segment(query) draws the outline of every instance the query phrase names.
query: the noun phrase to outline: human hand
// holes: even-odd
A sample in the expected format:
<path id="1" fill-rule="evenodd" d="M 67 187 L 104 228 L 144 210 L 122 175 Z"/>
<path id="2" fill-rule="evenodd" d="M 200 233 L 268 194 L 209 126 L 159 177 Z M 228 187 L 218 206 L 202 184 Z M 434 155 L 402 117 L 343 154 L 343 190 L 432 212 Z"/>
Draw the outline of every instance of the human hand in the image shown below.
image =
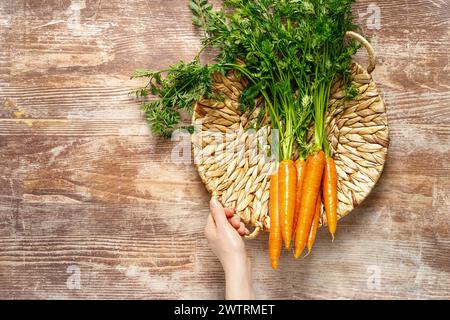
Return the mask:
<path id="1" fill-rule="evenodd" d="M 211 248 L 222 264 L 225 270 L 228 265 L 229 265 L 238 261 L 246 260 L 245 244 L 241 236 L 249 234 L 249 230 L 245 227 L 244 223 L 240 221 L 240 217 L 235 214 L 235 210 L 230 208 L 224 208 L 217 199 L 212 198 L 210 202 L 210 207 L 211 213 L 208 217 L 207 223 L 205 229 L 205 234 Z"/>
<path id="2" fill-rule="evenodd" d="M 241 236 L 249 234 L 249 231 L 241 221 L 239 216 L 235 214 L 235 209 L 224 208 L 216 199 L 212 198 L 210 202 L 210 207 L 211 213 L 208 217 L 207 223 L 205 229 L 205 234 L 211 248 L 220 261 L 225 272 L 226 286 L 226 299 L 254 299 L 254 293 L 251 276 L 251 265 L 246 253 L 244 241 Z"/>

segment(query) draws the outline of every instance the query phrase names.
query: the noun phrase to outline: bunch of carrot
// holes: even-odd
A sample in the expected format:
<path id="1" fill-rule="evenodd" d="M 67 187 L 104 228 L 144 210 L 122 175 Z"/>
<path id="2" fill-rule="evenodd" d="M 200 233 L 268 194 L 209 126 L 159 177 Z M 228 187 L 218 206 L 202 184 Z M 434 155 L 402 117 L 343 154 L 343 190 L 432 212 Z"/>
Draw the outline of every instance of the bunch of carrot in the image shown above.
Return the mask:
<path id="1" fill-rule="evenodd" d="M 276 270 L 283 242 L 285 249 L 289 250 L 293 237 L 295 245 L 294 255 L 297 259 L 307 246 L 308 255 L 312 249 L 319 223 L 322 206 L 322 199 L 325 206 L 326 217 L 329 230 L 333 238 L 336 231 L 337 219 L 337 182 L 336 169 L 333 159 L 322 151 L 311 153 L 306 160 L 298 159 L 295 163 L 291 160 L 280 161 L 278 171 L 270 177 L 270 215 L 271 219 L 269 241 L 269 254 L 272 267 Z"/>
<path id="2" fill-rule="evenodd" d="M 271 177 L 270 192 L 270 217 L 269 256 L 273 269 L 277 268 L 283 241 L 286 249 L 290 249 L 292 237 L 295 245 L 294 258 L 298 259 L 306 247 L 309 255 L 312 249 L 321 215 L 323 202 L 329 231 L 334 239 L 337 223 L 337 178 L 336 167 L 330 152 L 326 135 L 326 125 L 325 120 L 332 80 L 316 78 L 310 92 L 313 97 L 310 104 L 303 104 L 303 114 L 312 113 L 314 121 L 314 144 L 309 147 L 305 157 L 301 155 L 295 163 L 289 158 L 291 154 L 282 152 L 283 160 L 279 162 L 278 171 Z M 305 142 L 306 138 L 304 130 L 299 130 L 301 135 L 297 140 L 307 149 Z M 308 127 L 310 119 L 302 116 L 297 122 L 305 122 Z"/>
<path id="3" fill-rule="evenodd" d="M 278 129 L 281 135 L 279 147 L 275 147 L 279 154 L 279 165 L 276 173 L 271 176 L 269 210 L 270 216 L 269 256 L 273 268 L 277 269 L 283 241 L 285 249 L 290 250 L 292 241 L 294 241 L 294 258 L 299 258 L 307 247 L 307 255 L 311 252 L 321 218 L 322 204 L 325 212 L 327 225 L 334 241 L 337 223 L 337 178 L 336 167 L 328 143 L 326 127 L 326 118 L 331 88 L 337 79 L 343 79 L 346 86 L 346 97 L 351 98 L 358 92 L 351 84 L 349 73 L 350 57 L 356 52 L 357 46 L 351 42 L 346 44 L 344 38 L 347 31 L 353 29 L 351 9 L 352 0 L 325 1 L 321 0 L 312 0 L 307 2 L 306 11 L 299 9 L 302 13 L 289 18 L 280 35 L 293 32 L 295 40 L 289 45 L 297 45 L 297 55 L 290 54 L 291 48 L 276 56 L 289 57 L 286 63 L 292 67 L 288 73 L 279 78 L 288 82 L 294 94 L 288 94 L 286 89 L 281 93 L 280 88 L 286 87 L 277 83 L 264 87 L 270 89 L 267 101 L 272 129 Z M 313 143 L 308 143 L 306 138 L 308 129 L 314 121 Z M 293 157 L 293 145 L 297 146 L 300 156 L 294 163 Z M 293 24 L 292 19 L 298 19 Z M 279 36 L 274 41 L 278 43 Z M 294 33 L 293 26 L 297 27 Z"/>

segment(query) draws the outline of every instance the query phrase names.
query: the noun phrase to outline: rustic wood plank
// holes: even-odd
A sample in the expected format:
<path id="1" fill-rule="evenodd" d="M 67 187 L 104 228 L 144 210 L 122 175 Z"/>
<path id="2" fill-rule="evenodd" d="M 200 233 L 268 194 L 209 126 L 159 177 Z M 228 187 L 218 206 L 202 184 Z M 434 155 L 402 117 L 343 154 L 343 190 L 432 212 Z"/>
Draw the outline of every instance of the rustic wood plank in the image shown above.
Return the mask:
<path id="1" fill-rule="evenodd" d="M 142 83 L 128 78 L 137 67 L 162 68 L 179 60 L 193 58 L 200 45 L 198 32 L 190 25 L 190 14 L 185 1 L 54 0 L 40 1 L 20 0 L 0 2 L 0 298 L 222 298 L 224 285 L 223 270 L 207 246 L 202 232 L 208 209 L 208 195 L 191 164 L 172 164 L 171 154 L 176 143 L 151 136 L 136 102 L 127 93 Z M 332 245 L 325 230 L 319 232 L 315 252 L 305 260 L 297 261 L 284 254 L 276 275 L 270 268 L 267 258 L 267 234 L 246 244 L 253 263 L 256 293 L 259 298 L 356 298 L 360 299 L 413 298 L 450 298 L 450 265 L 448 259 L 450 244 L 449 156 L 450 120 L 449 36 L 450 13 L 444 0 L 376 1 L 381 13 L 381 30 L 371 29 L 366 23 L 370 0 L 357 2 L 354 11 L 362 33 L 370 39 L 378 55 L 378 65 L 373 75 L 387 104 L 391 131 L 387 165 L 381 179 L 372 193 L 356 211 L 341 221 L 336 241 Z M 71 289 L 67 284 L 70 265 L 80 269 L 80 289 Z M 373 272 L 379 272 L 381 281 L 378 287 L 370 283 Z M 355 58 L 364 63 L 366 54 L 361 50 Z"/>
<path id="2" fill-rule="evenodd" d="M 116 119 L 126 119 L 135 120 L 142 119 L 142 115 L 139 111 L 139 101 L 128 94 L 133 90 L 141 86 L 142 82 L 123 80 L 113 86 L 98 86 L 67 88 L 15 86 L 2 88 L 3 101 L 0 101 L 5 107 L 0 110 L 2 118 L 19 118 L 32 119 L 36 118 L 67 119 L 103 119 L 107 120 Z M 399 90 L 389 87 L 390 79 L 381 84 L 382 95 L 389 108 L 389 119 L 400 123 L 407 123 L 411 122 L 424 124 L 450 122 L 450 92 L 446 91 L 435 91 L 419 92 Z M 376 73 L 373 77 L 380 83 Z"/>
<path id="3" fill-rule="evenodd" d="M 248 243 L 249 252 L 258 268 L 255 275 L 263 297 L 270 293 L 280 297 L 312 297 L 300 289 L 304 286 L 315 288 L 318 296 L 328 297 L 326 293 L 344 297 L 409 297 L 414 286 L 430 293 L 427 297 L 445 297 L 448 269 L 443 268 L 450 242 L 442 238 L 443 230 L 434 234 L 422 233 L 421 228 L 434 226 L 437 222 L 428 220 L 423 207 L 432 204 L 432 192 L 420 193 L 415 186 L 401 190 L 404 176 L 398 175 L 382 181 L 371 198 L 353 215 L 341 222 L 341 234 L 332 246 L 325 231 L 319 232 L 317 249 L 308 260 L 292 263 L 291 256 L 282 257 L 282 271 L 277 277 L 281 280 L 272 283 L 266 255 L 266 237 Z M 195 276 L 202 277 L 198 268 L 210 269 L 209 262 L 219 274 L 220 268 L 202 239 L 201 233 L 202 223 L 207 212 L 201 202 L 199 206 L 199 214 L 175 223 L 180 218 L 179 212 L 170 201 L 163 205 L 149 206 L 141 205 L 137 206 L 84 203 L 71 205 L 69 210 L 66 204 L 48 202 L 44 204 L 24 199 L 20 217 L 10 217 L 12 226 L 1 236 L 3 245 L 1 255 L 4 267 L 27 266 L 34 269 L 43 270 L 43 274 L 50 276 L 50 267 L 59 270 L 75 262 L 86 270 L 111 268 L 117 261 L 121 262 L 116 269 L 132 275 L 136 272 L 150 282 L 151 277 L 145 277 L 146 273 L 169 274 L 180 268 L 187 268 Z M 375 293 L 365 288 L 367 267 L 373 265 L 382 266 L 384 291 Z M 391 206 L 391 198 L 381 202 L 377 198 L 380 189 L 402 200 Z M 409 283 L 407 279 L 420 270 L 427 276 L 418 283 Z M 88 281 L 87 294 L 93 294 L 93 290 L 103 282 L 103 278 Z M 409 219 L 404 219 L 401 210 L 419 210 Z M 177 294 L 188 295 L 190 288 L 181 289 L 182 284 L 176 284 Z M 201 251 L 195 253 L 200 265 L 194 265 L 190 262 L 195 248 Z M 137 289 L 133 295 L 144 297 L 147 292 Z M 108 273 L 110 277 L 120 283 L 120 275 Z M 327 286 L 317 285 L 325 274 Z M 45 286 L 32 293 L 45 295 Z M 295 285 L 292 292 L 285 289 L 295 280 Z M 165 218 L 152 214 L 152 212 L 165 212 Z M 419 187 L 426 184 L 429 179 L 420 179 Z M 191 242 L 199 236 L 198 248 Z M 430 265 L 438 269 L 429 275 Z M 414 207 L 410 209 L 411 196 L 414 196 Z M 124 292 L 118 291 L 114 296 L 121 297 Z M 116 230 L 114 237 L 110 236 L 110 230 Z M 332 266 L 336 273 L 326 272 Z M 109 290 L 99 296 L 110 295 Z M 396 272 L 397 268 L 401 268 L 401 275 Z M 203 282 L 205 292 L 209 287 Z M 47 222 L 41 225 L 35 220 Z M 167 254 L 167 246 L 173 250 Z M 23 281 L 17 276 L 16 283 Z M 438 209 L 430 205 L 432 210 Z M 150 290 L 147 294 L 155 294 Z"/>
<path id="4" fill-rule="evenodd" d="M 108 138 L 101 138 L 100 144 L 96 139 L 62 138 L 52 143 L 31 143 L 35 148 L 22 151 L 27 145 L 11 142 L 4 149 L 8 158 L 14 153 L 23 155 L 21 170 L 26 176 L 21 179 L 21 195 L 11 195 L 2 199 L 8 210 L 11 201 L 21 201 L 17 213 L 1 221 L 8 221 L 3 240 L 6 265 L 16 265 L 19 259 L 8 255 L 22 246 L 30 246 L 29 241 L 39 246 L 41 242 L 70 247 L 75 250 L 77 241 L 80 248 L 84 248 L 83 239 L 101 246 L 105 237 L 110 237 L 110 230 L 116 230 L 111 242 L 117 245 L 116 253 L 132 267 L 121 264 L 119 269 L 129 274 L 137 273 L 148 281 L 147 273 L 152 273 L 151 253 L 167 255 L 167 248 L 160 243 L 165 243 L 177 253 L 168 260 L 158 271 L 174 268 L 169 260 L 183 254 L 183 247 L 176 247 L 185 237 L 203 239 L 201 234 L 207 209 L 204 205 L 207 199 L 197 178 L 190 187 L 194 189 L 190 197 L 177 199 L 145 194 L 140 201 L 136 201 L 136 191 L 130 186 L 136 182 L 132 167 L 149 166 L 153 168 L 139 175 L 150 192 L 155 192 L 155 185 L 163 187 L 169 177 L 177 177 L 184 174 L 183 179 L 195 176 L 194 168 L 188 166 L 155 178 L 153 174 L 165 166 L 164 161 L 156 161 L 149 165 L 145 159 L 150 150 L 143 137 L 140 146 L 130 145 L 135 150 L 144 149 L 135 153 L 136 157 L 124 167 L 111 170 L 111 163 L 103 162 L 114 154 L 125 156 L 115 148 L 98 150 L 80 166 L 76 155 L 87 155 L 86 149 L 92 149 L 92 144 L 107 145 Z M 363 296 L 358 288 L 365 285 L 366 270 L 356 262 L 365 261 L 365 269 L 382 256 L 387 260 L 381 265 L 388 270 L 394 270 L 397 263 L 402 263 L 418 252 L 433 256 L 432 262 L 445 267 L 446 256 L 441 253 L 448 250 L 449 243 L 441 236 L 449 233 L 447 202 L 436 194 L 445 195 L 447 177 L 434 177 L 432 172 L 418 174 L 417 170 L 413 170 L 408 174 L 401 168 L 393 170 L 391 165 L 401 161 L 390 160 L 381 181 L 372 195 L 357 212 L 342 221 L 340 228 L 343 238 L 336 241 L 337 251 L 329 244 L 328 236 L 323 231 L 319 236 L 316 253 L 323 259 L 318 262 L 320 273 L 325 273 L 333 259 L 341 260 L 343 249 L 351 262 L 342 262 L 347 267 L 337 268 L 336 274 L 343 276 L 348 270 L 350 263 L 355 264 L 352 270 L 357 274 L 345 285 L 332 279 L 327 279 L 337 287 L 331 292 L 340 293 L 345 298 L 350 291 L 356 297 L 375 297 L 370 290 Z M 72 260 L 83 266 L 86 252 L 76 253 L 69 250 L 64 257 L 46 258 L 54 249 L 52 245 L 46 249 L 31 249 L 26 261 L 30 265 L 46 263 L 67 266 Z M 268 267 L 264 237 L 249 244 L 249 250 L 260 270 L 254 275 L 260 279 L 267 277 Z M 302 266 L 308 262 L 306 269 L 300 268 L 287 257 L 283 259 L 287 274 L 295 274 L 298 279 L 308 278 L 309 267 L 317 258 L 302 262 Z M 282 292 L 293 279 L 288 277 L 278 286 L 263 281 L 262 287 L 276 292 L 286 298 L 303 298 L 312 296 Z M 108 256 L 114 250 L 107 247 L 96 251 L 90 262 L 101 265 L 116 259 Z M 402 286 L 395 272 L 382 279 L 386 285 L 396 287 Z M 143 245 L 148 252 L 143 256 L 122 247 L 139 247 L 144 238 L 152 243 Z M 70 170 L 76 172 L 75 191 L 72 184 L 63 184 L 56 182 L 58 176 L 68 180 Z M 396 293 L 389 291 L 374 294 L 380 297 L 408 297 L 401 289 Z M 201 260 L 215 261 L 204 241 L 200 240 L 203 245 Z M 51 161 L 51 155 L 62 141 L 69 140 L 68 146 Z M 87 179 L 82 171 L 84 166 L 93 171 Z M 419 249 L 418 234 L 421 242 L 429 243 L 425 249 Z M 326 297 L 326 293 L 319 294 L 324 288 L 317 286 L 318 297 Z M 430 296 L 444 296 L 444 292 L 436 290 Z M 6 239 L 25 239 L 17 245 Z M 114 160 L 118 166 L 126 162 L 120 157 Z M 145 292 L 136 291 L 134 297 L 145 297 Z M 403 260 L 397 261 L 399 250 L 406 256 Z M 45 295 L 45 289 L 40 289 L 33 293 Z M 154 216 L 152 212 L 164 213 L 164 217 Z M 442 214 L 441 218 L 432 215 L 433 211 Z M 410 211 L 408 219 L 404 217 L 405 210 Z M 87 189 L 91 194 L 88 199 L 84 194 Z M 389 156 L 396 157 L 399 153 L 394 151 Z M 439 189 L 432 189 L 432 185 L 441 185 Z M 120 276 L 107 274 L 115 279 Z M 86 141 L 76 144 L 77 139 Z M 113 294 L 106 290 L 105 296 Z M 180 209 L 186 213 L 180 216 Z M 43 225 L 37 221 L 47 221 Z M 404 184 L 409 180 L 415 183 Z M 87 251 L 94 250 L 87 246 Z"/>
<path id="5" fill-rule="evenodd" d="M 4 97 L 16 96 L 18 105 L 25 111 L 31 108 L 29 116 L 47 118 L 109 116 L 136 116 L 135 106 L 125 103 L 125 111 L 118 106 L 126 99 L 125 92 L 135 84 L 127 79 L 134 69 L 143 65 L 156 68 L 162 67 L 179 59 L 193 56 L 198 45 L 198 39 L 189 22 L 189 12 L 180 1 L 171 3 L 172 12 L 164 12 L 164 3 L 156 2 L 149 7 L 145 2 L 138 1 L 125 5 L 115 3 L 109 8 L 102 4 L 102 11 L 93 3 L 84 9 L 86 19 L 82 38 L 75 27 L 54 19 L 54 24 L 47 25 L 52 11 L 62 3 L 41 8 L 28 7 L 22 8 L 27 13 L 23 16 L 17 15 L 11 23 L 14 28 L 6 34 L 5 44 L 11 49 L 4 53 L 9 55 L 9 88 L 3 90 Z M 439 10 L 439 3 L 426 1 L 404 2 L 407 6 L 417 8 L 409 11 L 408 19 L 397 19 L 405 10 L 403 6 L 393 5 L 386 0 L 378 3 L 382 14 L 383 37 L 380 39 L 378 30 L 364 30 L 365 16 L 359 18 L 364 33 L 368 35 L 380 57 L 378 66 L 374 75 L 376 80 L 383 85 L 384 96 L 388 104 L 399 110 L 399 115 L 405 115 L 403 121 L 411 119 L 424 122 L 432 120 L 436 123 L 448 119 L 448 107 L 443 111 L 442 105 L 449 105 L 448 86 L 449 79 L 447 50 L 448 36 L 443 30 L 448 23 L 445 10 Z M 114 55 L 113 61 L 91 61 L 78 55 L 90 54 L 95 57 L 104 50 Z M 158 47 L 148 47 L 155 44 L 155 33 L 163 29 L 165 33 L 161 40 L 183 38 L 181 42 L 157 43 Z M 110 16 L 113 5 L 125 13 L 114 19 L 121 21 L 114 24 L 100 16 Z M 364 15 L 367 2 L 360 2 L 355 9 L 355 15 Z M 130 34 L 130 30 L 124 27 L 134 19 L 141 22 L 132 26 L 140 32 Z M 418 99 L 423 102 L 415 106 L 418 112 L 411 111 L 410 106 L 411 99 Z M 416 22 L 428 20 L 426 32 L 422 32 Z M 179 15 L 175 30 L 171 19 L 174 13 Z M 106 50 L 101 42 L 111 42 Z M 430 12 L 429 5 L 435 6 L 436 11 Z M 24 41 L 17 41 L 17 35 L 22 36 Z M 19 3 L 14 9 L 20 11 L 21 7 Z M 62 54 L 73 55 L 64 59 Z M 126 44 L 121 44 L 121 39 L 126 39 Z M 138 42 L 146 45 L 132 46 Z M 35 88 L 29 87 L 36 84 L 41 85 Z M 79 87 L 88 84 L 94 87 Z M 34 19 L 26 19 L 30 14 Z M 111 66 L 115 72 L 110 74 Z M 35 57 L 27 56 L 31 52 Z M 130 61 L 130 56 L 137 57 Z"/>

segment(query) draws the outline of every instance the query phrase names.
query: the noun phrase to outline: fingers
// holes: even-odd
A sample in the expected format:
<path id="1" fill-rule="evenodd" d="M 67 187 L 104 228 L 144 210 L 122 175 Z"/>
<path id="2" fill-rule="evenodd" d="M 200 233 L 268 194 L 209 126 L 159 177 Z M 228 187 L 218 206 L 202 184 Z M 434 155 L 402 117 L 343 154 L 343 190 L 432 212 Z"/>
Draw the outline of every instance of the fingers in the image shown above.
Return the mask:
<path id="1" fill-rule="evenodd" d="M 210 202 L 210 208 L 212 217 L 216 225 L 222 225 L 227 222 L 227 217 L 226 219 L 225 211 L 223 207 L 218 200 L 213 197 Z"/>
<path id="2" fill-rule="evenodd" d="M 236 229 L 238 229 L 240 226 L 241 220 L 240 222 L 240 217 L 237 215 L 233 215 L 232 217 L 228 219 L 229 223 Z"/>
<path id="3" fill-rule="evenodd" d="M 233 216 L 235 213 L 235 209 L 233 208 L 225 208 L 224 211 L 225 209 L 225 214 L 227 218 L 229 218 L 233 217 Z"/>
<path id="4" fill-rule="evenodd" d="M 251 233 L 249 231 L 246 227 L 244 223 L 240 221 L 240 217 L 238 215 L 234 215 L 233 217 L 228 219 L 229 223 L 238 231 L 241 236 L 247 235 Z"/>
<path id="5" fill-rule="evenodd" d="M 238 233 L 242 236 L 246 234 L 247 231 L 248 233 L 248 231 L 245 226 L 245 224 L 241 222 L 239 228 L 237 229 Z"/>
<path id="6" fill-rule="evenodd" d="M 245 225 L 241 220 L 239 216 L 235 214 L 235 209 L 229 208 L 224 208 L 217 199 L 211 198 L 210 204 L 211 214 L 208 218 L 208 222 L 213 224 L 213 226 L 224 226 L 228 221 L 232 227 L 242 236 L 250 234 L 249 230 L 247 229 Z M 205 230 L 205 234 L 208 228 L 208 224 Z"/>

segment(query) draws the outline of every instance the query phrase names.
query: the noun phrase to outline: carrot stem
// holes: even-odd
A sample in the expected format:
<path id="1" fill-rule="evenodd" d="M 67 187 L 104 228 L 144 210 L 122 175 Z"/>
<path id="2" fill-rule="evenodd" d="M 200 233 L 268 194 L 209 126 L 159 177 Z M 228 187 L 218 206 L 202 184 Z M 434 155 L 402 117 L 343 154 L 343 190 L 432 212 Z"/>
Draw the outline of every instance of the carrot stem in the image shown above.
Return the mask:
<path id="1" fill-rule="evenodd" d="M 302 159 L 298 159 L 295 163 L 297 174 L 297 186 L 295 200 L 295 210 L 293 226 L 293 230 L 295 233 L 295 229 L 297 224 L 300 208 L 301 202 L 302 188 L 305 175 L 306 171 L 306 161 Z"/>
<path id="2" fill-rule="evenodd" d="M 320 151 L 310 156 L 306 169 L 306 173 L 302 188 L 301 204 L 300 209 L 298 222 L 296 227 L 295 242 L 295 250 L 294 255 L 297 259 L 301 254 L 306 246 L 312 223 L 315 212 L 316 203 L 322 181 L 325 163 L 325 155 L 323 151 Z"/>
<path id="3" fill-rule="evenodd" d="M 279 207 L 278 177 L 278 171 L 270 177 L 270 196 L 269 200 L 270 220 L 269 248 L 269 258 L 273 269 L 276 270 L 278 265 L 278 260 L 280 255 L 282 243 L 281 228 L 280 224 Z"/>
<path id="4" fill-rule="evenodd" d="M 297 178 L 296 168 L 294 162 L 291 160 L 284 160 L 280 162 L 278 181 L 279 195 L 279 205 L 282 237 L 286 249 L 289 250 L 292 237 L 293 223 L 295 211 L 295 201 Z"/>
<path id="5" fill-rule="evenodd" d="M 307 245 L 308 250 L 308 254 L 311 252 L 316 236 L 317 231 L 320 218 L 321 208 L 322 210 L 322 204 L 320 192 L 319 193 L 316 203 L 315 213 L 313 221 L 309 235 Z"/>
<path id="6" fill-rule="evenodd" d="M 332 236 L 333 240 L 336 231 L 337 223 L 337 178 L 336 167 L 333 158 L 327 156 L 326 161 L 323 177 L 323 196 L 325 207 L 328 229 Z"/>

